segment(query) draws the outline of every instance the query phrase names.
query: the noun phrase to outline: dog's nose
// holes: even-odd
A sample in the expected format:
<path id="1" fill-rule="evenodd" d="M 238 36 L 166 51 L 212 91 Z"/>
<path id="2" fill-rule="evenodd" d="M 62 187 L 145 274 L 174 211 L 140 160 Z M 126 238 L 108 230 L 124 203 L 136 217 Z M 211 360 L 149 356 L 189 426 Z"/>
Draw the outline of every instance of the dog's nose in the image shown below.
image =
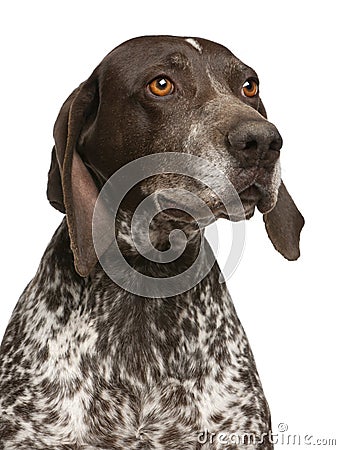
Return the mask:
<path id="1" fill-rule="evenodd" d="M 240 124 L 231 130 L 226 137 L 226 144 L 228 149 L 233 156 L 237 158 L 243 167 L 250 167 L 258 164 L 260 167 L 272 167 L 280 156 L 280 150 L 282 146 L 282 139 L 277 129 L 272 123 L 262 120 L 260 121 L 247 121 Z"/>

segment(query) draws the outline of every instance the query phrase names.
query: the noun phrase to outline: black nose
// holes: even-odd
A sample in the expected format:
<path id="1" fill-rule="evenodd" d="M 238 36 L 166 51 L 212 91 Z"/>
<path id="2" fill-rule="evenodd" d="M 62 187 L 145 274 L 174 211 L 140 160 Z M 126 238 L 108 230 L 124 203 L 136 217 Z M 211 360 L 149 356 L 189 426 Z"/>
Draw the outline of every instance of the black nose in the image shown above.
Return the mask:
<path id="1" fill-rule="evenodd" d="M 282 146 L 282 139 L 277 129 L 272 123 L 263 120 L 259 121 L 247 121 L 238 125 L 230 131 L 226 137 L 226 144 L 229 151 L 232 155 L 238 159 L 242 167 L 250 167 L 257 165 L 264 167 L 272 167 L 280 156 L 280 150 Z"/>

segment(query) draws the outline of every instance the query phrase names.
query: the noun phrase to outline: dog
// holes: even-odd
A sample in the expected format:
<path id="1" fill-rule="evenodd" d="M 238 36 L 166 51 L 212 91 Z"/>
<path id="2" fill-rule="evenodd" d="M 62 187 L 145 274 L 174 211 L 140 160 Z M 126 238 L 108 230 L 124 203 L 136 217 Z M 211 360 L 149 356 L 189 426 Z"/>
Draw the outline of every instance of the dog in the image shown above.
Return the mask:
<path id="1" fill-rule="evenodd" d="M 5 334 L 0 351 L 0 449 L 131 449 L 272 449 L 270 414 L 246 335 L 240 323 L 219 268 L 203 235 L 206 224 L 223 217 L 235 221 L 252 218 L 256 208 L 262 213 L 268 235 L 276 250 L 290 261 L 299 258 L 299 237 L 304 221 L 281 179 L 279 157 L 283 141 L 276 127 L 267 120 L 264 106 L 260 98 L 258 75 L 223 46 L 204 39 L 164 36 L 143 36 L 123 43 L 107 55 L 88 79 L 75 89 L 62 106 L 54 127 L 54 140 L 47 192 L 50 203 L 65 216 L 42 257 L 37 273 L 20 298 Z M 150 195 L 156 212 L 145 228 L 142 211 L 132 234 L 134 211 Z M 141 178 L 122 197 L 115 215 L 110 210 L 113 197 L 127 178 L 136 172 Z M 132 168 L 117 183 L 111 182 L 109 199 L 101 194 L 108 182 L 126 167 Z M 147 239 L 160 259 L 151 259 L 145 251 Z M 166 259 L 161 257 L 180 247 L 181 253 Z M 192 267 L 196 267 L 190 276 L 180 277 Z M 118 248 L 123 265 L 116 264 Z M 105 232 L 114 221 L 113 234 Z M 164 284 L 169 278 L 182 281 Z M 141 160 L 136 171 L 131 165 Z M 150 175 L 148 161 L 154 164 Z M 117 242 L 112 252 L 112 239 Z"/>

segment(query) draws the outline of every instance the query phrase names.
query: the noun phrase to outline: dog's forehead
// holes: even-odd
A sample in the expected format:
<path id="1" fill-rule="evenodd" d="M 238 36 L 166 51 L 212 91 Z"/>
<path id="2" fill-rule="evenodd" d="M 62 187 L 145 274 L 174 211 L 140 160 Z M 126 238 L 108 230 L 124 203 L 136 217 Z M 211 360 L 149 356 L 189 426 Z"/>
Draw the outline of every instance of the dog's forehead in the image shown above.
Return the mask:
<path id="1" fill-rule="evenodd" d="M 123 66 L 127 64 L 130 68 L 137 65 L 140 67 L 159 63 L 168 60 L 171 56 L 173 61 L 175 61 L 174 56 L 182 57 L 182 61 L 187 60 L 193 65 L 206 65 L 206 64 L 222 66 L 230 64 L 234 65 L 244 65 L 229 49 L 215 42 L 200 38 L 192 37 L 160 36 L 142 36 L 125 42 L 117 47 L 104 59 L 110 64 L 116 65 L 117 63 Z"/>

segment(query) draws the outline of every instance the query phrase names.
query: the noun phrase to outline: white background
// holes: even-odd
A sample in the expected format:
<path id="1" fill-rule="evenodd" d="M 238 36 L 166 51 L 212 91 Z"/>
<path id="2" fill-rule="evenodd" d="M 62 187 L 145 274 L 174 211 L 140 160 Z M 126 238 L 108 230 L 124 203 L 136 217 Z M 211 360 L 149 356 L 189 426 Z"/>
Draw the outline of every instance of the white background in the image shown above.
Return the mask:
<path id="1" fill-rule="evenodd" d="M 34 1 L 8 2 L 1 12 L 1 204 L 1 273 L 0 330 L 1 336 L 20 294 L 35 272 L 43 252 L 62 216 L 48 204 L 45 193 L 52 144 L 52 128 L 61 104 L 73 89 L 90 74 L 107 52 L 126 39 L 143 34 L 166 34 L 204 37 L 222 43 L 258 72 L 261 82 L 261 94 L 270 119 L 277 125 L 284 139 L 282 154 L 283 177 L 289 190 L 306 219 L 302 237 L 302 256 L 298 262 L 288 262 L 275 252 L 267 237 L 259 214 L 247 224 L 247 241 L 242 261 L 228 285 L 253 349 L 266 395 L 271 407 L 274 431 L 281 422 L 288 424 L 290 432 L 339 439 L 339 288 L 339 138 L 339 36 L 335 1 L 209 1 L 202 3 L 194 1 L 115 2 L 59 1 L 52 2 Z M 227 254 L 227 237 L 231 227 L 225 222 L 220 224 L 220 247 Z"/>

